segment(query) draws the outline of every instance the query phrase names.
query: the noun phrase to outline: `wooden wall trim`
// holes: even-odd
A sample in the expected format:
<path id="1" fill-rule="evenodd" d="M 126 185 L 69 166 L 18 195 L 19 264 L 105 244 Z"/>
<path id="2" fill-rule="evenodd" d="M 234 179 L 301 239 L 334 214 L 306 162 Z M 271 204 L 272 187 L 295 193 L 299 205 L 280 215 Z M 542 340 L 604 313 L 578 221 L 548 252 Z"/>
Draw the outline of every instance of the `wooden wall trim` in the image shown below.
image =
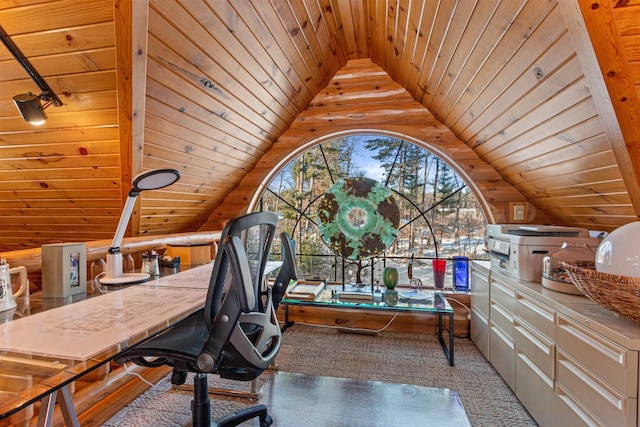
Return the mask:
<path id="1" fill-rule="evenodd" d="M 115 12 L 116 58 L 118 101 L 118 113 L 120 148 L 120 183 L 122 206 L 125 204 L 133 177 L 142 172 L 144 137 L 144 115 L 146 91 L 148 16 L 148 0 L 133 1 L 135 2 L 115 0 L 114 5 Z M 126 235 L 132 235 L 136 236 L 140 234 L 140 198 L 138 198 L 128 226 Z"/>
<path id="2" fill-rule="evenodd" d="M 440 156 L 466 180 L 477 197 L 488 223 L 508 222 L 507 209 L 509 201 L 527 201 L 520 192 L 507 182 L 489 165 L 478 157 L 475 152 L 461 141 L 423 106 L 413 99 L 410 94 L 391 79 L 388 74 L 368 59 L 350 61 L 316 97 L 310 105 L 260 160 L 253 170 L 246 175 L 239 185 L 209 217 L 200 230 L 219 228 L 220 221 L 236 216 L 254 209 L 270 180 L 291 160 L 309 148 L 330 139 L 348 134 L 378 133 L 404 139 L 429 150 Z M 543 212 L 537 212 L 535 221 L 548 222 Z M 341 92 L 341 99 L 335 100 L 335 91 Z"/>
<path id="3" fill-rule="evenodd" d="M 575 0 L 559 0 L 559 5 L 575 47 L 578 58 L 580 62 L 606 134 L 620 170 L 636 215 L 640 218 L 640 101 L 632 80 L 628 62 L 625 56 L 613 13 L 616 2 L 605 0 L 590 2 Z"/>
<path id="4" fill-rule="evenodd" d="M 193 244 L 218 242 L 220 238 L 221 230 L 189 233 L 181 233 L 151 236 L 145 236 L 124 238 L 120 248 L 123 254 L 135 253 L 161 249 L 171 244 Z M 7 263 L 12 267 L 23 266 L 27 269 L 29 276 L 29 280 L 37 286 L 40 284 L 40 278 L 42 265 L 41 248 L 34 248 L 14 251 L 4 252 L 0 254 L 1 258 L 6 259 Z M 112 243 L 112 239 L 104 239 L 93 241 L 85 242 L 87 247 L 87 262 L 90 263 L 101 258 L 105 258 Z"/>
<path id="5" fill-rule="evenodd" d="M 145 139 L 145 118 L 147 71 L 149 0 L 137 0 L 132 3 L 132 36 L 130 53 L 132 64 L 132 77 L 131 81 L 135 83 L 131 88 L 131 139 L 129 149 L 131 160 L 131 175 L 135 176 L 143 171 L 143 151 Z M 136 236 L 141 234 L 141 202 L 145 195 L 142 193 L 137 202 L 132 213 L 131 224 L 131 235 Z"/>
<path id="6" fill-rule="evenodd" d="M 118 114 L 118 125 L 120 161 L 120 178 L 119 182 L 120 190 L 121 208 L 125 205 L 133 176 L 132 167 L 132 101 L 133 82 L 131 50 L 132 44 L 132 2 L 114 0 L 114 14 L 116 57 L 116 79 Z M 138 222 L 132 213 L 132 217 L 128 224 L 125 235 L 131 235 L 132 223 Z"/>

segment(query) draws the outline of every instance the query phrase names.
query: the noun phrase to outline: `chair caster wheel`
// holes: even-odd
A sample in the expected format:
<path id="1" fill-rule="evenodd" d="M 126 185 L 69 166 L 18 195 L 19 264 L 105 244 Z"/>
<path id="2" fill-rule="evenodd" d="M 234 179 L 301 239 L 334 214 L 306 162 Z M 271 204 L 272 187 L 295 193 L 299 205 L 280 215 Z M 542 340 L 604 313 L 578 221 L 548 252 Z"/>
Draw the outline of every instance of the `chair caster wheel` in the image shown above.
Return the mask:
<path id="1" fill-rule="evenodd" d="M 265 418 L 260 420 L 260 427 L 269 427 L 272 425 L 273 421 L 271 416 L 267 414 Z"/>
<path id="2" fill-rule="evenodd" d="M 174 370 L 172 373 L 171 379 L 171 383 L 174 385 L 181 385 L 185 383 L 187 378 L 188 373 Z"/>

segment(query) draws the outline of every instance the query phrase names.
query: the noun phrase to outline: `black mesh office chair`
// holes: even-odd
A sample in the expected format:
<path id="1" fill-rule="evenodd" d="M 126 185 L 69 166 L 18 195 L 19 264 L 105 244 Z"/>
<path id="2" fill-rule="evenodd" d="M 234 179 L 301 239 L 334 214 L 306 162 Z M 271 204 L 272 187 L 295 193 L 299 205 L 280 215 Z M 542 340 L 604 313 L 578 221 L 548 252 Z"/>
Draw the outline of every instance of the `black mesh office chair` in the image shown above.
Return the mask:
<path id="1" fill-rule="evenodd" d="M 178 386 L 186 381 L 188 372 L 194 372 L 194 397 L 192 402 L 193 426 L 234 426 L 258 416 L 261 427 L 271 425 L 272 421 L 265 405 L 258 405 L 238 411 L 214 422 L 210 421 L 210 401 L 208 396 L 207 373 L 214 373 L 223 378 L 247 381 L 255 379 L 273 362 L 281 343 L 281 335 L 274 309 L 270 291 L 262 292 L 263 276 L 277 222 L 277 216 L 270 212 L 259 212 L 245 215 L 231 220 L 223 230 L 209 286 L 205 307 L 162 333 L 130 349 L 116 359 L 120 364 L 130 361 L 143 366 L 153 367 L 168 365 L 174 367 L 171 381 Z"/>

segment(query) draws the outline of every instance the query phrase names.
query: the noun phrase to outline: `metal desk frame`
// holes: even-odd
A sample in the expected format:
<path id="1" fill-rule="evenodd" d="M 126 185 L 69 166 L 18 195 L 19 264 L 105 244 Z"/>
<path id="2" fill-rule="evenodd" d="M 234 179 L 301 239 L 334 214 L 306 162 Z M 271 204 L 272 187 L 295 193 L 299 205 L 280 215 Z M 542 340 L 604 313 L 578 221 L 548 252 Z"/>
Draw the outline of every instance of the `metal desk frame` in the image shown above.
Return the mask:
<path id="1" fill-rule="evenodd" d="M 434 292 L 434 302 L 429 306 L 422 304 L 399 304 L 395 306 L 389 306 L 382 303 L 362 303 L 350 301 L 341 301 L 330 298 L 331 290 L 326 289 L 314 300 L 309 300 L 284 298 L 281 303 L 284 308 L 284 323 L 282 332 L 295 323 L 289 320 L 289 306 L 303 306 L 346 309 L 398 312 L 414 312 L 438 315 L 437 336 L 450 366 L 454 366 L 454 312 L 444 295 L 438 291 Z M 448 337 L 448 344 L 443 336 L 444 328 L 443 316 L 448 316 L 449 320 Z"/>

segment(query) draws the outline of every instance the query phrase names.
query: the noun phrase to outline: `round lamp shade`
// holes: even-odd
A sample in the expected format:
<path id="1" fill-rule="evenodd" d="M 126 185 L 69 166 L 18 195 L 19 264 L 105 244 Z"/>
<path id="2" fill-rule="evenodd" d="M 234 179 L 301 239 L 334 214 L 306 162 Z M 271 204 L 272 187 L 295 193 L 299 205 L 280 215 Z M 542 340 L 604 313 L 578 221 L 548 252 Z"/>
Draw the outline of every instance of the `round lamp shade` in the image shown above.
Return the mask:
<path id="1" fill-rule="evenodd" d="M 180 172 L 174 169 L 155 169 L 140 174 L 135 177 L 132 182 L 132 191 L 139 192 L 145 190 L 154 190 L 166 187 L 174 183 L 180 179 Z"/>
<path id="2" fill-rule="evenodd" d="M 640 245 L 637 243 L 640 238 L 640 221 L 636 221 L 617 228 L 605 237 L 598 247 L 596 253 L 595 262 L 596 270 L 603 273 L 640 278 Z"/>
<path id="3" fill-rule="evenodd" d="M 327 190 L 321 200 L 318 210 L 318 223 L 320 234 L 322 239 L 332 251 L 348 259 L 359 260 L 369 258 L 383 252 L 396 238 L 400 221 L 399 209 L 390 190 L 376 181 L 368 178 L 352 178 L 338 181 Z"/>

